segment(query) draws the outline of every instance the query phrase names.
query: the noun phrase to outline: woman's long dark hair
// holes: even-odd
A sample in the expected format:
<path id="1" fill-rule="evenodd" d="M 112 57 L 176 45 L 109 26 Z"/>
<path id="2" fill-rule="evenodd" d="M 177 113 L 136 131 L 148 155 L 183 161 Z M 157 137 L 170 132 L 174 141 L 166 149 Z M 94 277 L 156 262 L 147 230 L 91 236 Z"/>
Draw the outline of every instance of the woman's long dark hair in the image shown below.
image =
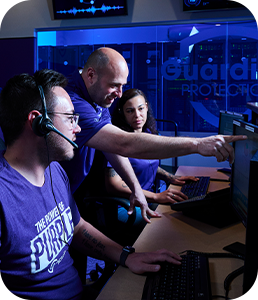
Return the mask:
<path id="1" fill-rule="evenodd" d="M 112 124 L 124 130 L 129 132 L 133 132 L 134 131 L 132 127 L 127 123 L 124 115 L 123 108 L 126 102 L 131 99 L 137 96 L 142 96 L 145 100 L 148 106 L 147 118 L 146 122 L 143 127 L 143 132 L 145 132 L 148 130 L 153 134 L 158 134 L 158 132 L 156 128 L 156 121 L 153 115 L 152 109 L 150 104 L 145 95 L 141 90 L 137 89 L 129 89 L 124 92 L 121 98 L 117 101 L 116 105 L 112 114 Z"/>

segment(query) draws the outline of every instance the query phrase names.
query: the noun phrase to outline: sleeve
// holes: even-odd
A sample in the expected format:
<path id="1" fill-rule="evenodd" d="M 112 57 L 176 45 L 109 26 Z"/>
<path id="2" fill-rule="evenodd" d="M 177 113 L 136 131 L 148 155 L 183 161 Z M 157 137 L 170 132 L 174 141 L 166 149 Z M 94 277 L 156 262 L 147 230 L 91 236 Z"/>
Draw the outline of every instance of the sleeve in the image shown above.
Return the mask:
<path id="1" fill-rule="evenodd" d="M 80 114 L 79 121 L 79 126 L 81 127 L 81 131 L 80 133 L 76 135 L 76 143 L 81 147 L 92 137 L 103 127 L 108 124 L 111 124 L 111 120 L 110 116 L 109 111 L 107 108 L 103 108 L 101 116 L 99 116 L 93 106 L 89 103 L 75 94 L 72 98 L 73 98 L 73 102 L 75 109 L 76 112 Z"/>

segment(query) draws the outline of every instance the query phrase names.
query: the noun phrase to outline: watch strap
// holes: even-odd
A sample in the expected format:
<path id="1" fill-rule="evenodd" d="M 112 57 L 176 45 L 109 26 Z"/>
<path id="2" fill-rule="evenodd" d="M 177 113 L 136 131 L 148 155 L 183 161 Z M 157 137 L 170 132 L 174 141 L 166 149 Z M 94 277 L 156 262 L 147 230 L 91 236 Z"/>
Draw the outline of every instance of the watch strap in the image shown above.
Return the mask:
<path id="1" fill-rule="evenodd" d="M 130 246 L 125 246 L 127 247 L 124 247 L 122 252 L 120 256 L 120 265 L 123 265 L 121 266 L 126 267 L 125 262 L 129 254 L 134 253 L 135 251 L 135 249 L 134 248 Z"/>

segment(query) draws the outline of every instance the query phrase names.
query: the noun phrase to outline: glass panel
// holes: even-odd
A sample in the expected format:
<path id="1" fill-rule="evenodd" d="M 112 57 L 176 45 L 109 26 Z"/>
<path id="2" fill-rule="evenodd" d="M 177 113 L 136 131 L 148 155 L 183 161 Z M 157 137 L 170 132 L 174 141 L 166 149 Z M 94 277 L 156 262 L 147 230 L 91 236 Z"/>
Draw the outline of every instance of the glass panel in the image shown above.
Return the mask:
<path id="1" fill-rule="evenodd" d="M 247 22 L 194 24 L 149 26 L 114 28 L 49 31 L 38 31 L 38 61 L 37 69 L 52 68 L 68 76 L 76 67 L 83 67 L 90 53 L 96 49 L 103 46 L 112 47 L 122 54 L 128 63 L 129 71 L 128 83 L 125 88 L 139 88 L 146 94 L 152 106 L 156 118 L 177 121 L 179 131 L 196 132 L 218 132 L 219 114 L 220 109 L 237 112 L 250 112 L 246 110 L 246 102 L 257 101 L 258 94 L 257 73 L 257 42 L 258 38 L 257 27 L 254 21 Z M 160 123 L 160 129 L 174 131 L 174 126 L 169 123 Z"/>

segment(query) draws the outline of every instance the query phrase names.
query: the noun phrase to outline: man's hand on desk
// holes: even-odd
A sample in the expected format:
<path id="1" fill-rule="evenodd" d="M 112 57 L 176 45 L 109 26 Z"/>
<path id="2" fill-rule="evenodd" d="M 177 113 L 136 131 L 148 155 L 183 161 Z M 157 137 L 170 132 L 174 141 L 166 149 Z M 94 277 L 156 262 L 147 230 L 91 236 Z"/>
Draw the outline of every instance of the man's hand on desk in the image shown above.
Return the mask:
<path id="1" fill-rule="evenodd" d="M 234 148 L 229 144 L 235 141 L 248 139 L 247 138 L 247 136 L 238 135 L 240 136 L 215 135 L 217 136 L 211 136 L 204 138 L 196 138 L 196 145 L 197 149 L 196 153 L 198 153 L 204 156 L 214 156 L 216 157 L 218 162 L 221 162 L 226 160 L 229 159 L 229 163 L 233 164 L 234 160 Z"/>
<path id="2" fill-rule="evenodd" d="M 134 273 L 138 274 L 142 274 L 148 272 L 156 272 L 160 270 L 160 267 L 159 262 L 167 261 L 174 264 L 179 265 L 181 264 L 181 257 L 175 253 L 165 249 L 163 249 L 153 252 L 146 252 L 138 253 L 136 252 L 129 255 L 126 260 L 125 265 Z"/>

